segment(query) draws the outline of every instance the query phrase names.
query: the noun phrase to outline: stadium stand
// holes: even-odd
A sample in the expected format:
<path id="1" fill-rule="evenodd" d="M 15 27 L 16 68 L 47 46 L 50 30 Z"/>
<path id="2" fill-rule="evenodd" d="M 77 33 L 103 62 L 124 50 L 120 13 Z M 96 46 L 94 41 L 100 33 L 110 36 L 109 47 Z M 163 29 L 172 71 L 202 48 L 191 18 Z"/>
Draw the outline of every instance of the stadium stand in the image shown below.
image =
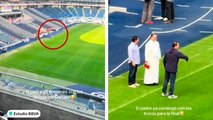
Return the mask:
<path id="1" fill-rule="evenodd" d="M 10 73 L 0 72 L 0 89 L 5 90 L 17 92 L 16 93 L 24 96 L 29 97 L 46 102 L 53 105 L 61 106 L 68 109 L 68 110 L 72 109 L 77 110 L 81 110 L 81 112 L 83 112 L 101 116 L 104 116 L 105 103 L 104 99 L 106 98 L 104 97 L 100 97 L 101 94 L 104 95 L 104 91 L 100 91 L 96 93 L 98 94 L 88 94 L 99 90 L 96 89 L 81 85 L 75 85 L 67 87 L 68 88 L 60 86 L 39 81 L 34 79 L 20 76 L 11 74 Z M 74 101 L 69 97 L 72 95 L 76 96 L 75 97 Z M 43 96 L 48 99 L 38 99 L 42 97 Z M 34 86 L 31 85 L 33 84 Z"/>
<path id="2" fill-rule="evenodd" d="M 77 17 L 82 17 L 83 15 L 83 13 L 82 8 L 76 8 L 77 13 Z"/>
<path id="3" fill-rule="evenodd" d="M 19 40 L 13 37 L 12 37 L 1 31 L 0 32 L 0 40 L 1 44 L 6 45 L 15 43 L 19 41 Z"/>
<path id="4" fill-rule="evenodd" d="M 1 17 L 0 18 L 0 27 L 2 30 L 3 31 L 11 31 L 11 35 L 12 34 L 16 37 L 22 39 L 29 37 L 31 37 L 34 35 L 30 33 L 29 32 L 22 29 L 12 24 L 11 24 L 5 19 Z"/>
<path id="5" fill-rule="evenodd" d="M 93 17 L 93 19 L 96 15 L 98 11 L 98 9 L 94 8 L 92 10 L 91 17 Z"/>
<path id="6" fill-rule="evenodd" d="M 37 31 L 37 29 L 29 26 L 29 25 L 22 23 L 17 23 L 19 24 L 14 24 L 17 26 L 25 30 L 27 30 L 31 33 L 36 33 Z"/>
<path id="7" fill-rule="evenodd" d="M 36 14 L 29 10 L 23 10 L 22 12 L 34 18 L 35 18 L 34 22 L 39 25 L 40 25 L 45 21 L 47 21 L 45 19 Z M 57 27 L 59 27 L 51 23 L 48 23 L 43 26 L 46 28 Z"/>
<path id="8" fill-rule="evenodd" d="M 69 9 L 71 13 L 75 16 L 77 16 L 77 12 L 74 7 L 70 7 L 67 9 Z"/>
<path id="9" fill-rule="evenodd" d="M 9 18 L 8 17 L 6 21 L 5 18 L 1 17 L 0 20 L 1 20 L 0 25 L 0 30 L 1 30 L 12 36 L 21 40 L 25 40 L 27 38 L 31 38 L 34 36 L 38 29 L 41 24 L 48 19 L 54 18 L 63 21 L 66 25 L 72 24 L 76 22 L 86 22 L 84 21 L 90 22 L 94 20 L 95 22 L 93 23 L 100 23 L 102 22 L 97 22 L 97 20 L 104 19 L 104 14 L 105 10 L 97 7 L 42 7 L 40 8 L 34 8 L 24 9 L 20 11 L 18 11 L 22 13 L 20 17 Z M 58 23 L 55 22 L 51 23 L 47 23 L 41 28 L 44 29 L 55 28 L 59 28 L 62 26 Z M 4 45 L 5 44 L 1 44 L 1 46 Z"/>
<path id="10" fill-rule="evenodd" d="M 84 8 L 83 11 L 84 9 L 85 17 L 91 17 L 91 14 L 89 13 L 91 13 L 89 8 Z"/>
<path id="11" fill-rule="evenodd" d="M 105 11 L 104 9 L 100 9 L 97 15 L 97 18 L 103 18 L 104 17 Z"/>

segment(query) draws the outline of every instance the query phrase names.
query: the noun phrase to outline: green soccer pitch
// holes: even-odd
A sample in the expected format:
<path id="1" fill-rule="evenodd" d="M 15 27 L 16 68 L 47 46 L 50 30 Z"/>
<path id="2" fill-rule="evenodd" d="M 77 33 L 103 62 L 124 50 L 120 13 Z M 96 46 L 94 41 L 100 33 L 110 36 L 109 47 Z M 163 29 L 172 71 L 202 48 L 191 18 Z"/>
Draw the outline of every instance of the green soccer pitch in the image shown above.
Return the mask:
<path id="1" fill-rule="evenodd" d="M 37 41 L 10 52 L 4 54 L 0 56 L 0 66 L 9 68 L 13 68 L 18 69 L 24 71 L 35 73 L 39 75 L 46 76 L 63 80 L 81 84 L 87 85 L 98 88 L 104 88 L 105 70 L 105 48 L 104 44 L 95 44 L 86 41 L 86 37 L 95 39 L 94 41 L 100 41 L 104 43 L 105 39 L 104 34 L 103 34 L 105 30 L 103 25 L 85 24 L 79 24 L 74 26 L 69 29 L 69 38 L 65 46 L 58 50 L 49 50 L 45 48 Z M 56 36 L 51 39 L 46 39 L 42 40 L 44 44 L 50 47 L 55 47 L 59 46 L 64 42 L 66 33 L 64 32 Z M 92 34 L 89 32 L 97 29 L 100 29 Z M 94 37 L 97 33 L 99 36 L 98 38 L 94 38 Z M 81 40 L 81 36 L 84 36 L 84 40 Z M 88 32 L 89 34 L 85 36 Z"/>
<path id="2" fill-rule="evenodd" d="M 170 99 L 161 96 L 161 91 L 164 78 L 164 71 L 163 66 L 161 60 L 160 71 L 160 83 L 155 86 L 148 86 L 144 85 L 142 80 L 144 73 L 144 68 L 140 67 L 137 73 L 137 82 L 142 85 L 134 89 L 132 88 L 128 88 L 127 81 L 127 73 L 122 74 L 121 76 L 109 78 L 109 120 L 143 120 L 147 119 L 154 120 L 208 120 L 212 119 L 213 110 L 212 108 L 213 94 L 212 96 L 213 84 L 212 80 L 213 78 L 212 70 L 213 72 L 213 35 L 198 41 L 179 50 L 189 56 L 189 62 L 185 62 L 184 60 L 180 60 L 179 67 L 175 89 L 174 93 L 178 95 L 178 99 Z M 180 115 L 180 111 L 183 111 L 184 115 Z M 157 107 L 157 110 L 154 111 L 152 110 Z M 168 113 L 168 116 L 163 113 Z M 147 113 L 151 114 L 153 115 L 147 115 Z M 174 110 L 168 110 L 172 108 Z M 161 110 L 163 109 L 168 109 L 166 110 Z"/>

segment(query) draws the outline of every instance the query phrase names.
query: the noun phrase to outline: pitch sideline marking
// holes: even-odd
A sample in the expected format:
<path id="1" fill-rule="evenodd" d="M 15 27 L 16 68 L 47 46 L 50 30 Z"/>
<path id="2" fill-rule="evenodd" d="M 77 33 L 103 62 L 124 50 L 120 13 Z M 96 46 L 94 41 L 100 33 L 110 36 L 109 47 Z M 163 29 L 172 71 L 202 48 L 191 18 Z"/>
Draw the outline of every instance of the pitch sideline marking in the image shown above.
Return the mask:
<path id="1" fill-rule="evenodd" d="M 177 17 L 175 17 L 175 19 L 180 20 L 187 20 L 187 18 Z"/>
<path id="2" fill-rule="evenodd" d="M 156 33 L 170 33 L 180 30 L 184 29 L 196 23 L 202 19 L 203 18 L 207 16 L 213 9 L 212 7 L 209 11 L 199 18 L 191 23 L 188 24 L 182 27 L 172 30 L 167 31 L 163 31 L 155 32 Z"/>
<path id="3" fill-rule="evenodd" d="M 108 73 L 108 75 L 109 75 L 115 71 L 128 61 L 128 58 L 126 59 L 119 65 Z M 149 39 L 149 37 L 152 35 L 149 35 L 145 41 L 139 46 L 139 50 Z"/>
<path id="4" fill-rule="evenodd" d="M 199 21 L 210 22 L 213 20 L 209 19 L 202 19 Z"/>
<path id="5" fill-rule="evenodd" d="M 162 30 L 162 28 L 152 27 L 151 27 L 148 29 L 155 30 Z"/>
<path id="6" fill-rule="evenodd" d="M 194 24 L 199 21 L 210 13 L 213 9 L 213 6 L 209 11 L 202 16 L 196 20 L 194 22 L 190 23 L 189 24 L 179 28 L 173 30 L 167 31 L 153 32 L 154 33 L 170 33 L 174 32 L 179 31 L 188 27 Z M 108 75 L 109 75 L 115 71 L 119 68 L 125 63 L 128 61 L 128 58 L 125 60 L 119 65 L 108 73 Z M 147 42 L 145 41 L 149 41 L 148 40 L 150 36 L 150 34 L 144 42 L 143 42 L 139 48 L 139 49 Z"/>
<path id="7" fill-rule="evenodd" d="M 212 34 L 213 32 L 213 31 L 199 31 L 199 33 L 210 34 Z"/>
<path id="8" fill-rule="evenodd" d="M 144 24 L 139 24 L 135 26 L 124 25 L 124 27 L 131 28 L 138 28 L 142 26 Z"/>
<path id="9" fill-rule="evenodd" d="M 191 6 L 187 5 L 183 5 L 180 4 L 176 5 L 176 6 L 184 8 L 187 8 Z"/>
<path id="10" fill-rule="evenodd" d="M 212 7 L 210 6 L 202 6 L 199 8 L 206 9 L 212 9 L 213 7 L 212 5 Z"/>
<path id="11" fill-rule="evenodd" d="M 156 89 L 143 95 L 136 98 L 128 102 L 113 109 L 108 112 L 110 115 L 110 113 L 115 111 L 128 105 L 144 97 L 157 91 L 163 88 L 161 87 L 160 87 Z M 179 80 L 178 78 L 176 82 L 177 82 L 192 75 L 197 73 L 213 65 L 213 61 L 212 63 L 201 68 L 197 70 L 186 75 L 182 77 L 180 77 Z"/>

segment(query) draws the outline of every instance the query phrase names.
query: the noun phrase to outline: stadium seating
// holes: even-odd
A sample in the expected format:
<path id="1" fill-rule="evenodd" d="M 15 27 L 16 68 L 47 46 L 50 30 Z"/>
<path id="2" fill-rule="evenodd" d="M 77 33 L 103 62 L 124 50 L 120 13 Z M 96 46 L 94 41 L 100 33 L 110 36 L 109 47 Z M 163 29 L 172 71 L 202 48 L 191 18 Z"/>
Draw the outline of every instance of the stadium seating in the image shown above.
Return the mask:
<path id="1" fill-rule="evenodd" d="M 90 9 L 88 8 L 84 8 L 83 11 L 84 9 L 85 17 L 91 17 L 90 13 Z"/>
<path id="2" fill-rule="evenodd" d="M 63 7 L 59 9 L 63 10 L 61 11 L 64 11 L 67 17 L 73 17 L 73 14 L 67 9 L 69 8 Z"/>
<path id="3" fill-rule="evenodd" d="M 31 27 L 27 24 L 21 23 L 17 23 L 19 24 L 14 24 L 17 26 L 23 29 L 23 30 L 27 30 L 31 33 L 36 33 L 38 29 Z"/>
<path id="4" fill-rule="evenodd" d="M 8 32 L 14 35 L 15 37 L 23 39 L 28 37 L 32 37 L 34 35 L 32 34 L 31 33 L 20 28 L 12 24 L 11 24 L 5 19 L 1 17 L 0 18 L 0 29 L 1 29 L 6 32 Z"/>
<path id="5" fill-rule="evenodd" d="M 95 18 L 96 14 L 97 16 L 98 9 L 94 8 L 90 9 L 92 8 L 83 8 L 85 15 L 85 17 L 91 18 Z"/>
<path id="6" fill-rule="evenodd" d="M 45 19 L 50 19 L 50 17 L 44 14 L 43 14 L 39 11 L 36 9 L 33 8 L 29 9 L 30 11 Z"/>
<path id="7" fill-rule="evenodd" d="M 78 14 L 74 7 L 69 7 L 68 10 L 70 10 L 71 13 L 75 16 L 79 15 Z"/>
<path id="8" fill-rule="evenodd" d="M 82 8 L 76 8 L 77 14 L 78 12 L 77 17 L 82 17 L 83 15 L 83 13 Z"/>
<path id="9" fill-rule="evenodd" d="M 85 21 L 97 23 L 103 23 L 101 22 L 97 22 L 97 20 L 103 20 L 105 12 L 105 10 L 100 8 L 96 8 L 84 7 L 86 8 L 80 7 L 44 7 L 40 8 L 31 8 L 22 10 L 23 14 L 21 17 L 17 18 L 11 18 L 7 19 L 7 20 L 1 17 L 0 18 L 0 29 L 13 38 L 16 38 L 20 40 L 24 40 L 30 38 L 32 38 L 36 33 L 41 24 L 48 19 L 54 18 L 62 21 L 69 26 L 74 23 L 78 23 L 82 21 L 85 22 Z M 45 24 L 44 24 L 42 28 L 43 29 L 55 28 L 59 28 L 63 26 L 59 23 L 55 22 L 49 22 Z M 6 41 L 1 41 L 0 43 L 0 47 L 5 46 L 4 42 L 8 43 L 8 42 L 9 37 Z M 25 21 L 25 17 L 26 15 L 26 20 L 28 21 Z M 9 43 L 14 43 L 10 41 L 9 41 Z"/>
<path id="10" fill-rule="evenodd" d="M 33 22 L 39 25 L 40 25 L 47 20 L 43 18 L 29 10 L 23 10 L 22 12 L 34 18 L 35 20 Z M 49 28 L 56 27 L 57 29 L 58 26 L 52 23 L 48 23 L 43 26 L 45 28 Z"/>
<path id="11" fill-rule="evenodd" d="M 91 17 L 95 17 L 98 11 L 98 9 L 94 8 L 93 7 Z"/>
<path id="12" fill-rule="evenodd" d="M 0 47 L 2 47 L 8 45 L 13 44 L 20 41 L 21 40 L 16 39 L 18 38 L 12 37 L 9 35 L 1 31 L 0 32 Z"/>
<path id="13" fill-rule="evenodd" d="M 97 18 L 104 18 L 105 10 L 104 9 L 100 9 L 98 13 Z"/>

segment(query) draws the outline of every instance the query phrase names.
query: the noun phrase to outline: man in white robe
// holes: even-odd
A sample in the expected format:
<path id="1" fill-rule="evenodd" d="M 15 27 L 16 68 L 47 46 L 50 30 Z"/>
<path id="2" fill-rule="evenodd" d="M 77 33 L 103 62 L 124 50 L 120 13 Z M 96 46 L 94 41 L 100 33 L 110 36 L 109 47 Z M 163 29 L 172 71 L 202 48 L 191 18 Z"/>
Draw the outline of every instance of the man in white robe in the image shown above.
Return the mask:
<path id="1" fill-rule="evenodd" d="M 144 84 L 150 85 L 154 84 L 158 84 L 159 82 L 159 64 L 161 56 L 161 53 L 160 46 L 157 40 L 157 36 L 156 34 L 152 34 L 151 37 L 151 39 L 146 43 L 145 48 L 145 66 L 147 66 L 149 67 L 145 67 Z"/>

